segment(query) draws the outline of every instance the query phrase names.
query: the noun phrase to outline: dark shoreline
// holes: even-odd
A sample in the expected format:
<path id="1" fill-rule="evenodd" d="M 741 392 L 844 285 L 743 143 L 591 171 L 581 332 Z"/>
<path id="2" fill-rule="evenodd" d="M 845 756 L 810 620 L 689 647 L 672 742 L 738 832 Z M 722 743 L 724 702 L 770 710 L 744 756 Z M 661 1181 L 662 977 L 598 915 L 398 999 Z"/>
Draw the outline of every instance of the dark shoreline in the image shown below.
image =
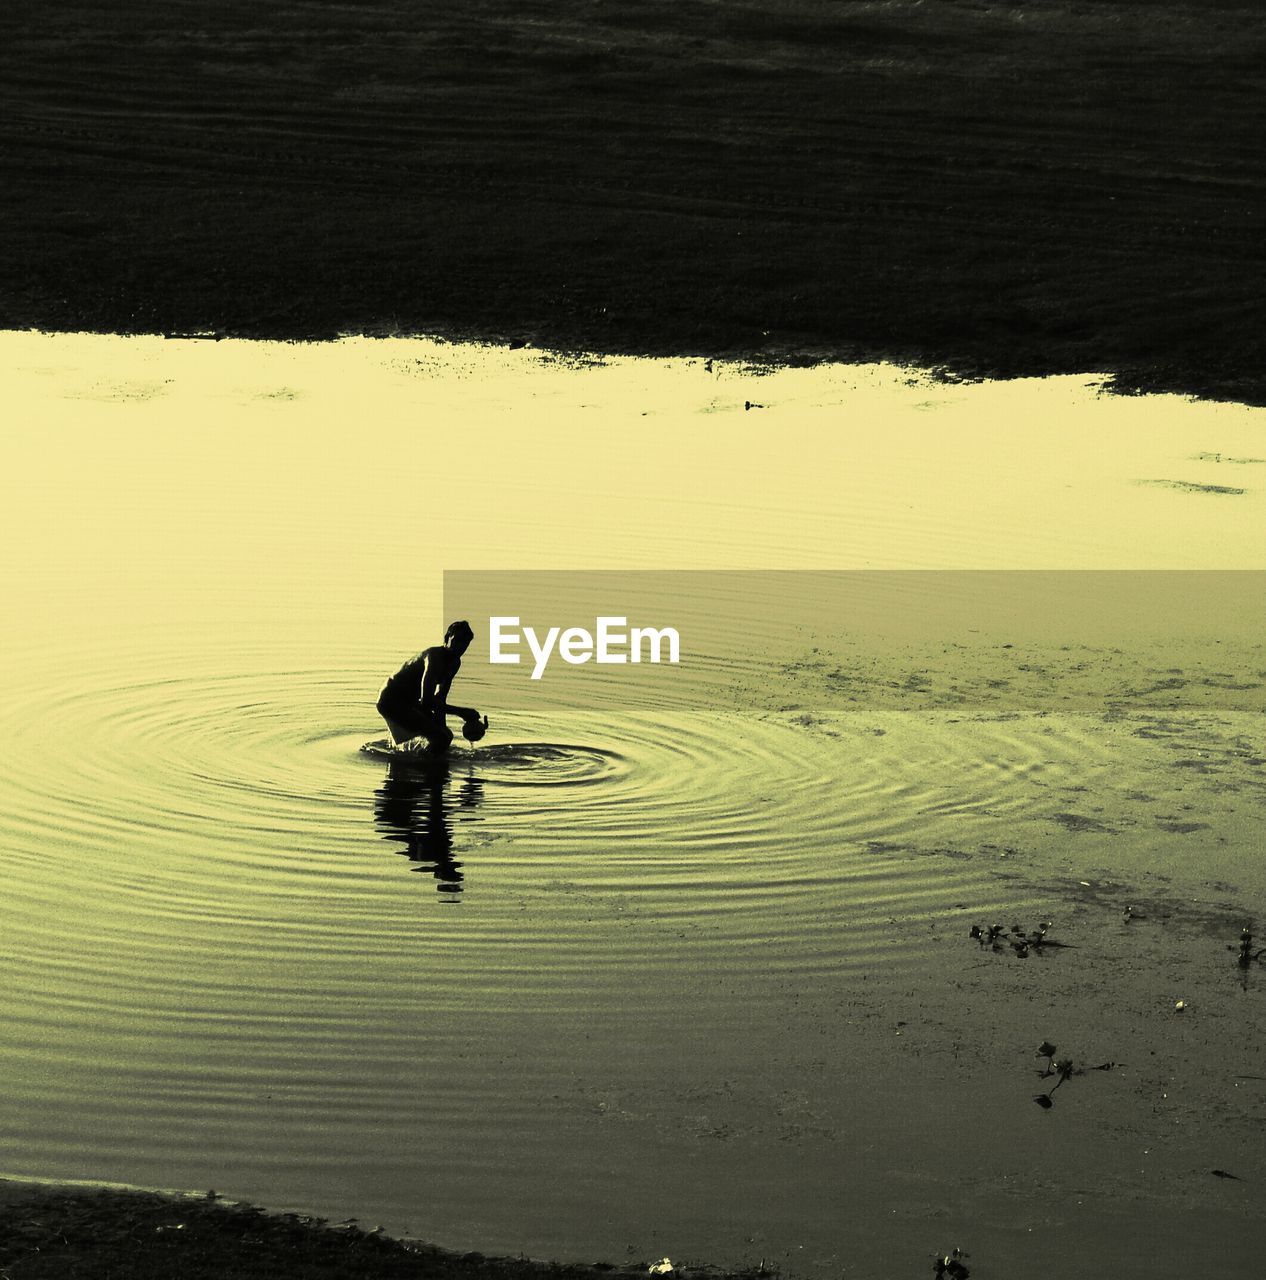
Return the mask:
<path id="1" fill-rule="evenodd" d="M 635 14 L 596 0 L 418 9 L 397 0 L 357 8 L 291 0 L 268 6 L 131 0 L 110 10 L 74 0 L 33 18 L 22 4 L 5 8 L 0 24 L 0 328 L 321 339 L 344 333 L 433 334 L 599 352 L 797 360 L 886 358 L 964 376 L 1108 373 L 1119 390 L 1167 390 L 1266 405 L 1263 308 L 1266 102 L 1258 86 L 1266 13 L 1240 0 L 1059 6 L 890 3 L 874 6 L 652 0 Z"/>
<path id="2" fill-rule="evenodd" d="M 460 1254 L 418 1242 L 397 1240 L 349 1221 L 338 1225 L 300 1215 L 269 1213 L 255 1206 L 222 1201 L 213 1194 L 178 1196 L 145 1191 L 19 1183 L 0 1180 L 0 1274 L 15 1280 L 171 1280 L 262 1280 L 286 1275 L 311 1280 L 545 1280 L 619 1280 L 647 1275 L 647 1265 L 563 1264 L 470 1253 Z M 688 1267 L 674 1272 L 691 1280 L 754 1280 L 770 1272 L 727 1272 Z"/>

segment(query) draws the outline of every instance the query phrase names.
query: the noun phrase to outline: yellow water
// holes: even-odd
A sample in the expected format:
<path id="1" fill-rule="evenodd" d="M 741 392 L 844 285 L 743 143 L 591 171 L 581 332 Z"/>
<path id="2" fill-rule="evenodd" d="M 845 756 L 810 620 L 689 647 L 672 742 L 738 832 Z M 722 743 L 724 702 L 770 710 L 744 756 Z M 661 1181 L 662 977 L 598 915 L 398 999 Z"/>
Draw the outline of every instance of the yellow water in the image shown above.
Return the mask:
<path id="1" fill-rule="evenodd" d="M 1134 636 L 1086 635 L 1056 610 L 1023 635 L 1026 608 L 986 627 L 927 618 L 928 594 L 972 598 L 973 570 L 1258 570 L 1266 566 L 1266 417 L 1243 407 L 1099 396 L 1093 378 L 946 387 L 887 367 L 768 371 L 694 361 L 586 361 L 417 341 L 293 345 L 8 334 L 0 345 L 8 419 L 0 437 L 0 583 L 8 606 L 0 671 L 0 832 L 6 889 L 3 1069 L 10 1116 L 1 1172 L 197 1188 L 408 1229 L 454 1247 L 576 1258 L 683 1255 L 725 1263 L 770 1259 L 805 1274 L 837 1275 L 867 1238 L 880 1256 L 922 1259 L 957 1222 L 989 1219 L 965 1185 L 1014 1193 L 995 1165 L 926 1160 L 928 1144 L 1029 1140 L 1037 1108 L 999 1119 L 1000 1073 L 980 1092 L 956 1042 L 902 1057 L 907 991 L 948 1023 L 946 973 L 980 962 L 965 923 L 997 913 L 1050 913 L 1054 883 L 1164 882 L 1177 898 L 1222 892 L 1231 911 L 1262 889 L 1260 585 L 1154 589 L 1146 572 L 1120 577 Z M 443 630 L 443 570 L 886 570 L 915 627 L 792 630 L 769 656 L 758 644 L 588 702 L 557 683 L 548 698 L 507 703 L 472 655 L 465 678 L 495 719 L 489 740 L 437 775 L 365 758 L 358 747 L 382 733 L 372 702 L 383 677 Z M 1078 1150 L 1045 1130 L 1052 1160 L 1026 1195 L 1079 1195 Z M 1172 1144 L 1157 1214 L 1197 1147 Z M 1133 1183 L 1108 1155 L 1088 1178 L 1099 1190 Z M 762 602 L 749 596 L 739 626 L 759 628 Z"/>

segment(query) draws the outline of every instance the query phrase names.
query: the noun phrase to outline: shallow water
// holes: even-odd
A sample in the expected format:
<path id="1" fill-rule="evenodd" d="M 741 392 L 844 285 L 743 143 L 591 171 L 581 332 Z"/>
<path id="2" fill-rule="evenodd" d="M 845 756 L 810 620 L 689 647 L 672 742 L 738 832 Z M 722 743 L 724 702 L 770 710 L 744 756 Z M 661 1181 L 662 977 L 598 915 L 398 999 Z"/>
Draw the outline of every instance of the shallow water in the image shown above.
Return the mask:
<path id="1" fill-rule="evenodd" d="M 724 1263 L 772 1258 L 802 1274 L 837 1274 L 867 1233 L 882 1249 L 931 1254 L 958 1221 L 989 1221 L 972 1197 L 997 1171 L 927 1166 L 926 1144 L 1025 1138 L 941 1051 L 894 1058 L 911 1007 L 973 951 L 928 949 L 978 916 L 1049 913 L 1054 885 L 1165 877 L 1166 892 L 1190 899 L 1218 882 L 1230 910 L 1261 889 L 1261 645 L 1228 619 L 1226 657 L 1165 627 L 1132 648 L 1030 643 L 1024 663 L 923 630 L 917 663 L 906 645 L 808 636 L 768 667 L 734 659 L 678 670 L 675 685 L 630 685 L 595 707 L 568 695 L 494 711 L 494 733 L 440 770 L 371 758 L 360 749 L 383 732 L 372 706 L 382 676 L 440 631 L 443 568 L 1262 568 L 1261 412 L 1164 400 L 1103 400 L 1084 382 L 943 388 L 885 369 L 762 372 L 631 360 L 596 366 L 415 341 L 309 347 L 8 335 L 2 344 L 16 417 L 4 435 L 1 579 L 11 609 L 4 642 L 0 807 L 6 887 L 6 1173 L 195 1188 L 409 1229 L 454 1247 L 566 1257 L 687 1256 Z M 996 691 L 1029 679 L 1019 703 Z M 1105 1157 L 1102 1185 L 1127 1173 Z"/>

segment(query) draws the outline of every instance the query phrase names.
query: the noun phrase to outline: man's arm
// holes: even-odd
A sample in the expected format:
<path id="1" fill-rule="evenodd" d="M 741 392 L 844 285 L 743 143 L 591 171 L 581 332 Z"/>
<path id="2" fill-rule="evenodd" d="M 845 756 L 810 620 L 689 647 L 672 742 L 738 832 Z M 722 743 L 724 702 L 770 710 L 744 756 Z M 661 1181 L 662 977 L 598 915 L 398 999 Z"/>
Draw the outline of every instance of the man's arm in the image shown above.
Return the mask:
<path id="1" fill-rule="evenodd" d="M 453 674 L 445 661 L 446 654 L 444 650 L 434 648 L 425 650 L 420 690 L 422 709 L 431 712 L 440 711 L 444 707 L 448 690 L 451 683 Z"/>
<path id="2" fill-rule="evenodd" d="M 446 698 L 456 671 L 447 659 L 447 651 L 441 649 L 437 651 L 427 651 L 422 680 L 422 703 L 424 710 L 458 717 L 465 721 L 481 718 L 475 709 L 459 707 L 449 703 Z"/>

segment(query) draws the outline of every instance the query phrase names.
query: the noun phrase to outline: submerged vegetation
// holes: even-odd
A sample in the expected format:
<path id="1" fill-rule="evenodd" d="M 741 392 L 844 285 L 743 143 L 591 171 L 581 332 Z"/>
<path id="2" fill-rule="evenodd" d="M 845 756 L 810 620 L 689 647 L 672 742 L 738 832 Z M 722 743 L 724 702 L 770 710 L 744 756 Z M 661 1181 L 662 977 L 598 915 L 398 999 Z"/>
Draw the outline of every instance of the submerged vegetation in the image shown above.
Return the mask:
<path id="1" fill-rule="evenodd" d="M 960 1248 L 955 1248 L 948 1254 L 938 1255 L 933 1264 L 933 1270 L 936 1277 L 946 1277 L 950 1280 L 967 1280 L 970 1274 L 970 1270 L 964 1261 L 966 1255 Z"/>
<path id="2" fill-rule="evenodd" d="M 1242 930 L 1238 945 L 1227 948 L 1237 951 L 1237 963 L 1240 968 L 1247 970 L 1252 963 L 1260 961 L 1266 952 L 1266 947 L 1253 948 L 1254 936 L 1247 924 Z"/>

